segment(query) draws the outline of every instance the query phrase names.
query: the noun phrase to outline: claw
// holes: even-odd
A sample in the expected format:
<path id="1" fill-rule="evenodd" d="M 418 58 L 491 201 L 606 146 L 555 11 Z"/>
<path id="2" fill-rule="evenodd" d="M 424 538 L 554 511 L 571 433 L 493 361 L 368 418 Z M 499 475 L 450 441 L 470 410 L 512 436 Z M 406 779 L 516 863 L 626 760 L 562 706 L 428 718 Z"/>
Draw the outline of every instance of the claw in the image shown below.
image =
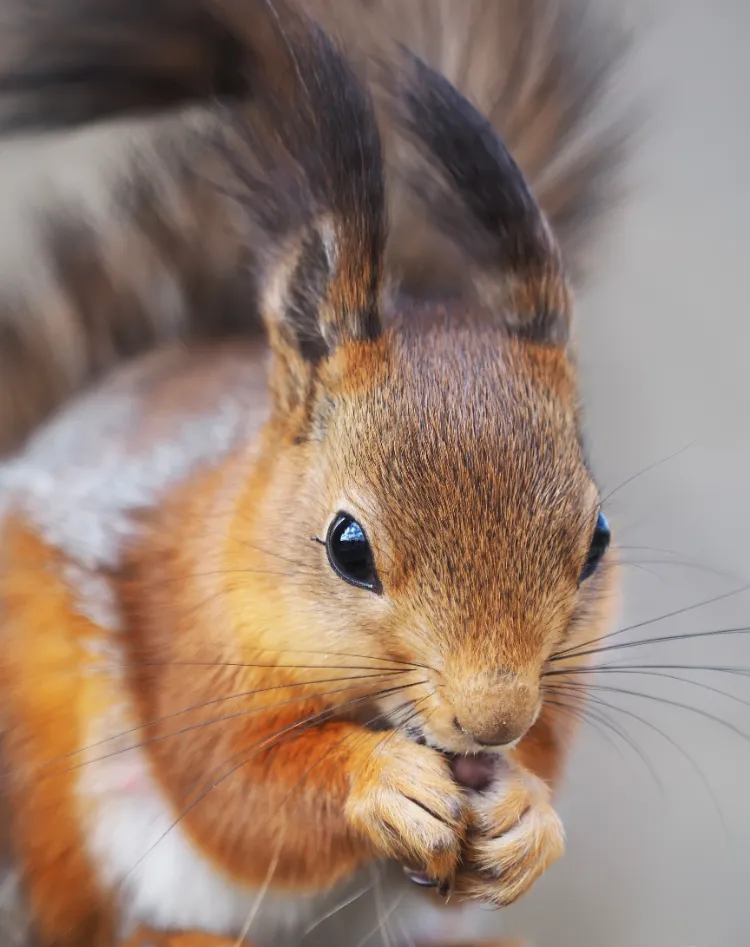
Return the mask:
<path id="1" fill-rule="evenodd" d="M 438 883 L 426 873 L 412 870 L 407 867 L 403 868 L 404 873 L 414 884 L 425 887 L 437 887 Z"/>

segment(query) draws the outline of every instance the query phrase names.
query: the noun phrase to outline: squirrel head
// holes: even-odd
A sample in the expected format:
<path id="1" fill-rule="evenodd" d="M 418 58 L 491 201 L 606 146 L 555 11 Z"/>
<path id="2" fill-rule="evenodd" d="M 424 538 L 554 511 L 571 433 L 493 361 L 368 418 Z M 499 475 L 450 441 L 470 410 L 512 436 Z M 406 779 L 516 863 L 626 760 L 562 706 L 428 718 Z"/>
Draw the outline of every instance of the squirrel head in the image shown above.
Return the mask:
<path id="1" fill-rule="evenodd" d="M 278 572 L 280 561 L 289 574 L 275 577 L 266 618 L 276 629 L 285 628 L 286 647 L 336 657 L 340 652 L 415 665 L 414 686 L 380 702 L 387 715 L 414 715 L 411 727 L 447 751 L 463 752 L 515 742 L 533 723 L 540 709 L 542 671 L 553 652 L 570 646 L 581 633 L 592 639 L 611 585 L 611 564 L 599 561 L 607 539 L 598 516 L 598 497 L 578 440 L 574 374 L 562 348 L 525 342 L 501 329 L 445 315 L 435 323 L 435 309 L 405 312 L 402 325 L 370 343 L 346 343 L 319 367 L 308 413 L 280 443 L 278 429 L 268 441 L 268 456 L 260 466 L 262 486 L 253 480 L 235 522 L 238 533 L 269 553 L 264 567 Z"/>
<path id="2" fill-rule="evenodd" d="M 513 744 L 529 730 L 541 710 L 543 669 L 553 653 L 599 634 L 613 582 L 608 530 L 581 445 L 574 364 L 569 349 L 570 293 L 556 242 L 519 169 L 492 128 L 445 79 L 405 52 L 398 67 L 379 80 L 384 102 L 412 153 L 416 189 L 437 226 L 460 243 L 473 276 L 474 297 L 415 303 L 387 291 L 383 284 L 386 225 L 381 147 L 372 105 L 362 88 L 334 54 L 306 58 L 304 46 L 295 63 L 307 96 L 326 92 L 326 101 L 298 116 L 288 140 L 275 136 L 296 160 L 286 161 L 257 145 L 257 130 L 240 132 L 253 140 L 252 163 L 264 162 L 263 176 L 291 168 L 290 184 L 274 190 L 276 204 L 265 220 L 285 221 L 286 231 L 267 251 L 259 303 L 271 343 L 273 412 L 232 522 L 232 566 L 255 572 L 260 595 L 237 592 L 238 635 L 252 621 L 254 642 L 262 624 L 272 648 L 335 657 L 345 654 L 413 665 L 413 683 L 408 689 L 384 689 L 374 702 L 386 722 L 408 721 L 412 730 L 446 751 L 464 753 Z M 250 180 L 250 159 L 239 163 L 242 180 Z"/>

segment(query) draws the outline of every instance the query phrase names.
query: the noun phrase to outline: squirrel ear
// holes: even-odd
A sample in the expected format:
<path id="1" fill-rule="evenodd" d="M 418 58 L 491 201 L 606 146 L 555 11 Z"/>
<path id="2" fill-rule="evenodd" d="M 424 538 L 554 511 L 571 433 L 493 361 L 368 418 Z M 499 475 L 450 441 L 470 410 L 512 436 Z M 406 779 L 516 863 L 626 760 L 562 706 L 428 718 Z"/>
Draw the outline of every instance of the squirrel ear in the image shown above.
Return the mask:
<path id="1" fill-rule="evenodd" d="M 336 221 L 326 215 L 283 243 L 277 252 L 271 251 L 271 260 L 260 290 L 260 310 L 272 339 L 294 347 L 305 360 L 313 364 L 331 353 L 344 342 L 371 342 L 380 335 L 382 328 L 379 307 L 380 283 L 378 266 L 371 272 L 368 259 L 360 259 L 348 272 L 340 259 L 349 234 L 336 227 Z"/>
<path id="2" fill-rule="evenodd" d="M 539 342 L 564 345 L 569 331 L 569 292 L 558 245 L 519 168 L 487 119 L 445 78 L 404 47 L 399 47 L 400 69 L 378 64 L 376 83 L 384 108 L 407 149 L 402 170 L 410 192 L 418 198 L 426 214 L 445 236 L 454 241 L 473 267 L 475 288 L 482 299 L 509 330 Z"/>
<path id="3" fill-rule="evenodd" d="M 382 330 L 379 306 L 379 276 L 374 278 L 365 265 L 356 267 L 354 274 L 347 273 L 342 265 L 341 256 L 346 236 L 339 233 L 333 220 L 326 215 L 303 232 L 284 242 L 268 267 L 260 289 L 260 312 L 266 326 L 275 361 L 274 388 L 277 401 L 284 410 L 290 410 L 304 399 L 317 363 L 335 351 L 344 342 L 368 342 L 377 338 Z"/>
<path id="4" fill-rule="evenodd" d="M 231 172 L 232 186 L 243 219 L 247 222 L 259 288 L 259 309 L 267 328 L 276 363 L 274 382 L 277 396 L 287 409 L 304 397 L 317 362 L 344 343 L 373 341 L 382 331 L 380 311 L 386 229 L 383 160 L 379 129 L 370 95 L 329 37 L 315 24 L 291 6 L 286 9 L 275 51 L 274 68 L 284 79 L 257 88 L 252 101 L 245 108 L 229 108 L 217 146 Z"/>

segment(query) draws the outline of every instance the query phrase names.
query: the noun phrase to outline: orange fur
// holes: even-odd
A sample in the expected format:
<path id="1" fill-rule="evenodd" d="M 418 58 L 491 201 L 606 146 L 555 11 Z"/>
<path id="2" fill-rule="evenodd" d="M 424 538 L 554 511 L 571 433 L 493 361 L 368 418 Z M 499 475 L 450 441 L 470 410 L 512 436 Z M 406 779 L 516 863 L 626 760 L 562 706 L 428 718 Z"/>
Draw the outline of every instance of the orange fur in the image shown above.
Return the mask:
<path id="1" fill-rule="evenodd" d="M 209 935 L 192 933 L 182 934 L 162 934 L 154 931 L 140 930 L 121 947 L 236 947 L 236 938 L 217 937 Z M 254 947 L 248 940 L 242 940 L 243 947 Z"/>
<path id="2" fill-rule="evenodd" d="M 382 126 L 418 156 L 419 178 L 405 174 L 437 230 L 467 256 L 452 292 L 398 293 L 386 287 L 386 165 L 371 93 L 331 40 L 287 0 L 198 0 L 133 6 L 110 0 L 124 28 L 80 21 L 75 4 L 36 5 L 24 50 L 65 28 L 56 47 L 63 65 L 35 59 L 45 96 L 37 102 L 32 85 L 13 121 L 64 123 L 221 99 L 180 159 L 199 143 L 200 169 L 220 169 L 222 201 L 255 283 L 247 314 L 263 319 L 268 344 L 165 348 L 105 379 L 87 396 L 69 406 L 0 473 L 5 513 L 0 521 L 4 754 L 13 777 L 11 840 L 43 947 L 108 947 L 140 924 L 159 947 L 219 947 L 209 934 L 238 932 L 245 905 L 261 890 L 272 921 L 382 857 L 428 874 L 441 893 L 503 906 L 519 898 L 564 851 L 564 834 L 550 795 L 562 772 L 572 730 L 545 700 L 545 670 L 605 629 L 616 583 L 613 554 L 585 575 L 600 500 L 581 445 L 576 373 L 569 337 L 571 302 L 564 253 L 505 144 L 446 77 L 403 49 L 364 70 L 377 92 Z M 114 320 L 101 314 L 128 282 L 110 280 L 88 233 L 56 248 L 56 261 L 92 347 L 78 364 L 84 378 L 110 361 L 122 329 L 162 325 L 143 305 L 165 295 L 131 292 Z M 538 111 L 525 155 L 538 172 L 553 159 L 531 160 L 543 135 L 538 115 L 555 115 L 554 133 L 588 101 L 580 75 L 558 102 L 545 70 L 526 92 Z M 358 522 L 372 557 L 364 584 L 334 568 L 327 537 L 341 512 Z M 187 319 L 192 295 L 175 233 L 148 216 L 142 233 L 171 247 Z M 552 0 L 534 0 L 548 40 L 567 22 Z M 503 15 L 529 41 L 538 22 L 509 3 Z M 572 206 L 552 188 L 543 189 L 561 231 Z M 460 778 L 461 766 L 487 766 L 486 786 Z M 0 393 L 0 416 L 12 401 L 18 373 Z M 97 82 L 97 64 L 111 61 L 110 84 Z M 177 59 L 152 55 L 162 40 Z M 197 322 L 213 325 L 210 305 Z M 68 65 L 81 80 L 71 92 Z M 133 864 L 133 844 L 148 848 Z"/>
<path id="3" fill-rule="evenodd" d="M 6 523 L 3 550 L 13 565 L 0 573 L 0 594 L 4 611 L 3 708 L 7 720 L 4 759 L 12 778 L 10 785 L 10 804 L 13 822 L 13 847 L 28 881 L 28 898 L 40 935 L 61 944 L 104 943 L 110 926 L 95 875 L 85 855 L 75 792 L 75 757 L 66 758 L 81 746 L 86 720 L 98 713 L 105 699 L 99 679 L 84 674 L 89 661 L 83 646 L 93 630 L 90 622 L 76 613 L 58 573 L 61 557 L 42 543 L 21 520 Z"/>

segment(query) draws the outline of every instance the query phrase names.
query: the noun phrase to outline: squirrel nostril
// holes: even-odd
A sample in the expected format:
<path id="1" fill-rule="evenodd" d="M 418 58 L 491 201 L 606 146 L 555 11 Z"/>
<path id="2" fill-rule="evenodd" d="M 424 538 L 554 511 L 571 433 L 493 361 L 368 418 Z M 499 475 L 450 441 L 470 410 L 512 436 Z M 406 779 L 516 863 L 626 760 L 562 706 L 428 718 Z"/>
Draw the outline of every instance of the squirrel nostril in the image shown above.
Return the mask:
<path id="1" fill-rule="evenodd" d="M 479 728 L 469 729 L 462 724 L 458 717 L 454 716 L 453 721 L 454 726 L 480 746 L 500 748 L 514 742 L 522 736 L 526 728 L 510 722 L 495 723 L 490 726 Z"/>

